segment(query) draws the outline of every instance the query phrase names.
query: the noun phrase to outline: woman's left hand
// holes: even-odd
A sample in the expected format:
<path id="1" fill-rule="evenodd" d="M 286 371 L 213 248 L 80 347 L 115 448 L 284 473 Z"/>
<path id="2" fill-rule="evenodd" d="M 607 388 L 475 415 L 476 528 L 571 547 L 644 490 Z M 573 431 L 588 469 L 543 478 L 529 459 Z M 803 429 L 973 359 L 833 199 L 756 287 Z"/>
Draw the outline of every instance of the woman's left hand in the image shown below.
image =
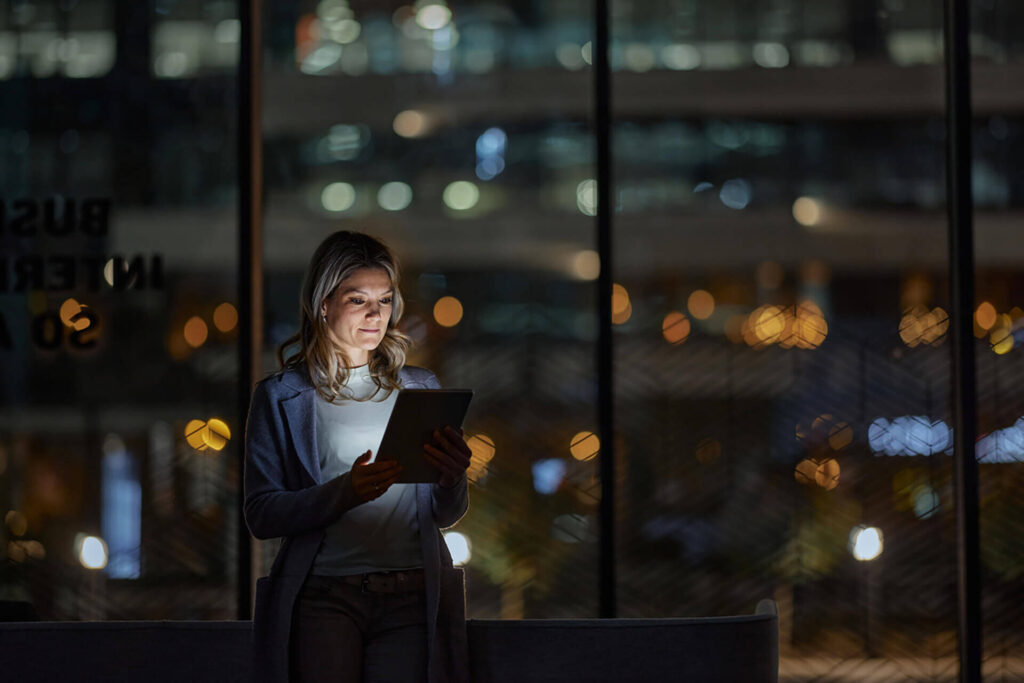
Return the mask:
<path id="1" fill-rule="evenodd" d="M 464 475 L 471 462 L 471 451 L 464 439 L 462 430 L 447 426 L 442 430 L 435 430 L 433 434 L 433 443 L 424 445 L 424 454 L 429 463 L 441 472 L 440 485 L 449 488 L 455 486 Z"/>

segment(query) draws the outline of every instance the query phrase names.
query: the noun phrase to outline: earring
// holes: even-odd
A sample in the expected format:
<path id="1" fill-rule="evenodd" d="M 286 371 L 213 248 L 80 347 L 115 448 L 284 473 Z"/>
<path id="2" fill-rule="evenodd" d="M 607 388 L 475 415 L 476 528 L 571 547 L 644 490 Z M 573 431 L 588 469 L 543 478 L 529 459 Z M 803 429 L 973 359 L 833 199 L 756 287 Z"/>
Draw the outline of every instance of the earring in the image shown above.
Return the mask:
<path id="1" fill-rule="evenodd" d="M 327 324 L 327 320 L 326 315 L 322 315 L 322 320 L 324 324 Z"/>

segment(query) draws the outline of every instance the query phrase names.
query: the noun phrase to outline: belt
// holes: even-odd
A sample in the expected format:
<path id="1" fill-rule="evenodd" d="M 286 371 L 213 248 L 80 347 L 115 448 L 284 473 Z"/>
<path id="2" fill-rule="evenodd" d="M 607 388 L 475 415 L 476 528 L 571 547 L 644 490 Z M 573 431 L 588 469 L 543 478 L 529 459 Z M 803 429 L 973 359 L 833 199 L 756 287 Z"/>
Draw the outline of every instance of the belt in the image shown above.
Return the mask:
<path id="1" fill-rule="evenodd" d="M 363 593 L 393 593 L 425 590 L 425 579 L 423 569 L 413 569 L 409 570 L 385 571 L 336 577 L 348 585 L 359 586 Z"/>

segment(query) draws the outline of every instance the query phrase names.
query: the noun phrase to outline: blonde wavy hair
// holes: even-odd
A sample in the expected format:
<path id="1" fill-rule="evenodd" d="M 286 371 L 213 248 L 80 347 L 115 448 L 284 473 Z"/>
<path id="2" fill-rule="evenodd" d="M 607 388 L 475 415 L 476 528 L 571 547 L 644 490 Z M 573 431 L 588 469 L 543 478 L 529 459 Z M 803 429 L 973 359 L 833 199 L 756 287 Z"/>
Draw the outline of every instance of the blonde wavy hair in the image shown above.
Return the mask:
<path id="1" fill-rule="evenodd" d="M 399 290 L 400 270 L 398 260 L 382 242 L 366 234 L 339 230 L 324 239 L 314 252 L 304 279 L 300 299 L 300 322 L 298 331 L 282 343 L 277 350 L 277 359 L 282 369 L 299 368 L 304 363 L 314 388 L 326 401 L 333 402 L 342 397 L 349 398 L 341 392 L 349 376 L 349 359 L 329 338 L 327 325 L 320 315 L 321 306 L 337 289 L 341 283 L 360 269 L 373 268 L 385 270 L 394 289 L 391 314 L 383 341 L 369 354 L 369 371 L 379 390 L 389 391 L 400 388 L 399 371 L 405 364 L 407 353 L 412 345 L 412 339 L 396 329 L 404 310 L 404 302 Z M 286 355 L 286 349 L 297 344 L 298 348 Z"/>

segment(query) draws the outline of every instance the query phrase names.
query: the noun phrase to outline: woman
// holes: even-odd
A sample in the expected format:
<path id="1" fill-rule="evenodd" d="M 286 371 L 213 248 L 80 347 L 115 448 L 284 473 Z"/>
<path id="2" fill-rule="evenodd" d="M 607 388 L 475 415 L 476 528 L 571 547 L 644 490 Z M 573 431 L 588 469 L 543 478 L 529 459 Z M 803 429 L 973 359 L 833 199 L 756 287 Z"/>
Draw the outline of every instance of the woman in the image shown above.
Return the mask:
<path id="1" fill-rule="evenodd" d="M 403 365 L 411 340 L 396 328 L 403 310 L 397 261 L 382 243 L 362 233 L 336 232 L 315 250 L 302 290 L 300 330 L 277 350 L 282 369 L 255 386 L 245 437 L 245 519 L 252 534 L 259 539 L 284 537 L 269 577 L 258 581 L 254 622 L 256 677 L 273 682 L 460 681 L 468 680 L 462 571 L 454 568 L 439 529 L 456 524 L 469 506 L 465 472 L 471 457 L 461 431 L 447 427 L 434 433 L 433 443 L 424 446 L 424 457 L 442 473 L 438 484 L 395 484 L 401 469 L 395 462 L 369 463 L 381 438 L 399 388 L 440 388 L 431 371 Z M 297 349 L 287 358 L 284 350 L 297 344 Z"/>

